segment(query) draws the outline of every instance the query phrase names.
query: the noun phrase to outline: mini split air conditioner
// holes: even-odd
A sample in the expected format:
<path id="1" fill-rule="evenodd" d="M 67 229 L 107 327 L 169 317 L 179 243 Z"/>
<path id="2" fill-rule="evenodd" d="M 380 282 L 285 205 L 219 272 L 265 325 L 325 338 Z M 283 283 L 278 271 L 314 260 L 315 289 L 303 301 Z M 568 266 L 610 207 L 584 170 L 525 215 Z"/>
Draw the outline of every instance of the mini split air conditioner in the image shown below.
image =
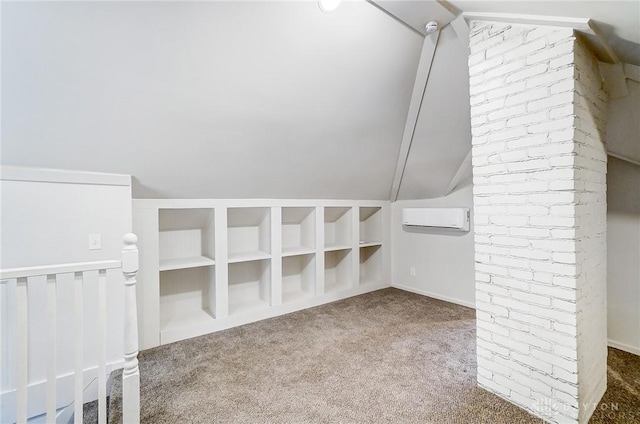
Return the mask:
<path id="1" fill-rule="evenodd" d="M 415 227 L 424 227 L 450 229 L 462 231 L 469 231 L 470 219 L 470 208 L 403 208 L 403 225 Z"/>

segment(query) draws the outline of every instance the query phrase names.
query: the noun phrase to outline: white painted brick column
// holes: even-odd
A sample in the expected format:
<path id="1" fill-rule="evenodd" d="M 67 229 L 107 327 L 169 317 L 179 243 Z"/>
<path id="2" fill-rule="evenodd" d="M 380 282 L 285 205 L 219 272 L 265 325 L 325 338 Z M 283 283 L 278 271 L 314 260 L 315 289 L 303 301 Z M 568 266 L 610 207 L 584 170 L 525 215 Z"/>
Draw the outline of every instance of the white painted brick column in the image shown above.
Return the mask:
<path id="1" fill-rule="evenodd" d="M 606 154 L 603 135 L 607 97 L 604 92 L 596 61 L 568 28 L 518 26 L 499 23 L 473 22 L 470 37 L 470 79 L 475 229 L 478 385 L 551 422 L 587 422 L 606 388 Z"/>

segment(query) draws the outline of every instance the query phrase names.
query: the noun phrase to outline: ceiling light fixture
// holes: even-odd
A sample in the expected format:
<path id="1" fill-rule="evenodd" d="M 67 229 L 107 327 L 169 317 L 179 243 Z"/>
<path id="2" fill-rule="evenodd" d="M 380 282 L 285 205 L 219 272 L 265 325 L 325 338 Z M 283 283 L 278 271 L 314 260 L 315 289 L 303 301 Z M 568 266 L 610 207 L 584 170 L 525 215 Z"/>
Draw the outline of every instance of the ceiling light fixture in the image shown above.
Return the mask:
<path id="1" fill-rule="evenodd" d="M 324 12 L 326 13 L 334 11 L 340 4 L 342 0 L 318 0 L 318 4 L 320 9 Z"/>
<path id="2" fill-rule="evenodd" d="M 437 21 L 428 21 L 425 26 L 425 30 L 427 34 L 430 34 L 438 30 L 438 25 Z"/>

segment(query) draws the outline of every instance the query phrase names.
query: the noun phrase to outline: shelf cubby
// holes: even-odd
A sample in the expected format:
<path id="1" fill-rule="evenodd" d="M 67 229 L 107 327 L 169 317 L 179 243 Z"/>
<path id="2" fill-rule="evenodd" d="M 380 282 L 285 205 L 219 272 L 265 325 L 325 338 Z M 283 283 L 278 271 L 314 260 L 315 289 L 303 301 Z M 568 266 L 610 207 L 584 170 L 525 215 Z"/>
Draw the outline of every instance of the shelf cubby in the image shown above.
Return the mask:
<path id="1" fill-rule="evenodd" d="M 282 256 L 289 256 L 313 253 L 315 252 L 315 208 L 307 207 L 282 207 Z"/>
<path id="2" fill-rule="evenodd" d="M 214 209 L 159 209 L 159 271 L 165 271 L 215 265 L 214 244 L 215 235 L 214 228 Z"/>
<path id="3" fill-rule="evenodd" d="M 292 256 L 282 258 L 282 298 L 283 303 L 287 303 L 314 296 L 315 292 L 315 272 L 316 268 L 315 254 L 300 255 Z"/>
<path id="4" fill-rule="evenodd" d="M 382 244 L 382 209 L 379 207 L 359 207 L 359 243 L 361 247 L 374 246 L 378 246 Z"/>
<path id="5" fill-rule="evenodd" d="M 255 311 L 269 306 L 271 302 L 271 259 L 263 259 L 229 264 L 228 281 L 228 291 L 229 315 L 236 315 Z"/>
<path id="6" fill-rule="evenodd" d="M 210 266 L 196 268 L 169 270 L 160 273 L 160 332 L 186 330 L 213 322 L 215 315 L 215 267 Z"/>
<path id="7" fill-rule="evenodd" d="M 351 255 L 353 254 L 351 249 L 342 249 L 342 250 L 325 251 L 325 274 L 324 291 L 327 293 L 347 289 L 353 286 L 352 275 L 352 264 Z"/>
<path id="8" fill-rule="evenodd" d="M 245 207 L 243 208 L 229 208 L 227 217 L 228 245 L 228 262 L 231 263 L 260 260 L 270 258 L 270 234 L 271 230 L 270 215 L 270 208 L 255 207 Z"/>
<path id="9" fill-rule="evenodd" d="M 382 245 L 372 245 L 374 246 L 360 247 L 360 284 L 377 283 L 382 281 L 382 262 L 383 258 L 382 253 Z"/>
<path id="10" fill-rule="evenodd" d="M 351 218 L 352 208 L 348 207 L 325 207 L 324 212 L 325 251 L 331 251 L 351 248 L 352 240 L 352 229 Z"/>

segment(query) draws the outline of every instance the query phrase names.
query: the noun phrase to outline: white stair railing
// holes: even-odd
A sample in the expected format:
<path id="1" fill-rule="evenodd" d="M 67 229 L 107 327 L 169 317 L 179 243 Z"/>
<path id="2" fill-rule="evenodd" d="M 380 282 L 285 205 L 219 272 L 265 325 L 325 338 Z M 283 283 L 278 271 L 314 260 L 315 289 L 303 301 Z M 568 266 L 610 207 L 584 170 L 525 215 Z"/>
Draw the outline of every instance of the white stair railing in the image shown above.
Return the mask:
<path id="1" fill-rule="evenodd" d="M 140 423 L 140 400 L 139 396 L 140 380 L 138 361 L 138 334 L 136 300 L 136 277 L 139 267 L 139 262 L 137 244 L 137 235 L 129 233 L 125 236 L 122 257 L 122 271 L 125 277 L 125 325 L 124 354 L 125 360 L 122 385 L 123 393 L 123 424 Z"/>
<path id="2" fill-rule="evenodd" d="M 29 322 L 28 311 L 29 303 L 28 288 L 32 284 L 39 284 L 43 281 L 42 277 L 46 277 L 47 360 L 46 383 L 46 422 L 56 422 L 57 398 L 56 346 L 57 340 L 57 286 L 64 275 L 73 274 L 74 280 L 73 291 L 74 331 L 74 423 L 83 423 L 84 360 L 83 312 L 83 285 L 88 273 L 98 273 L 98 316 L 96 329 L 98 348 L 98 423 L 103 424 L 107 422 L 106 405 L 107 371 L 106 372 L 107 318 L 106 296 L 107 290 L 107 270 L 121 268 L 125 278 L 125 299 L 124 343 L 125 363 L 123 373 L 123 423 L 139 423 L 139 384 L 136 295 L 136 276 L 138 269 L 138 259 L 137 238 L 133 233 L 124 236 L 124 244 L 121 261 L 101 261 L 0 270 L 0 280 L 3 284 L 16 280 L 15 299 L 16 320 L 15 327 L 16 333 L 14 350 L 15 354 L 15 373 L 16 399 L 15 420 L 17 424 L 26 424 L 28 419 Z"/>

